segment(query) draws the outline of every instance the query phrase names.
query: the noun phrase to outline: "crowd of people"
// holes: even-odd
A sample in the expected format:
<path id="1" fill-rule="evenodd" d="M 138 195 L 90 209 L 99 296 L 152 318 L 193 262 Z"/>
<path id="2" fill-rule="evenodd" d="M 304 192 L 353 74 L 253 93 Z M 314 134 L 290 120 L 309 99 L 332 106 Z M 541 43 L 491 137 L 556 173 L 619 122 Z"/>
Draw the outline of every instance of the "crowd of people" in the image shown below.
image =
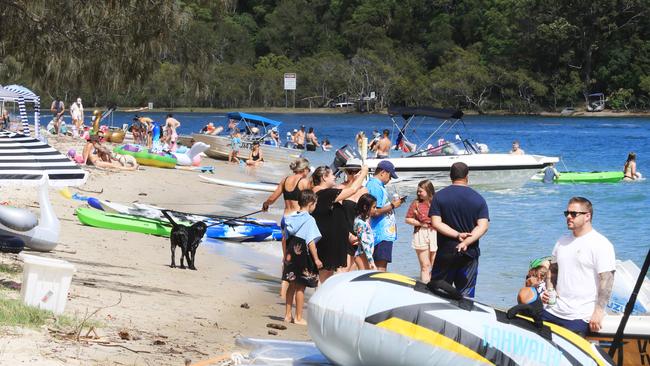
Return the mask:
<path id="1" fill-rule="evenodd" d="M 178 147 L 178 129 L 182 124 L 171 114 L 167 114 L 164 125 L 161 126 L 150 117 L 137 115 L 133 118 L 131 126 L 127 130 L 132 133 L 135 143 L 146 147 L 150 149 L 155 145 L 160 146 L 166 151 L 175 152 Z"/>
<path id="2" fill-rule="evenodd" d="M 282 251 L 283 264 L 282 275 L 285 304 L 285 321 L 303 324 L 304 288 L 314 288 L 328 280 L 334 273 L 366 269 L 386 271 L 392 260 L 393 245 L 397 238 L 395 210 L 408 198 L 389 194 L 385 186 L 398 176 L 390 160 L 382 160 L 369 178 L 367 166 L 348 167 L 344 169 L 346 181 L 337 185 L 334 172 L 327 166 L 317 167 L 310 176 L 309 162 L 302 157 L 290 165 L 293 174 L 284 178 L 262 206 L 265 211 L 282 196 L 285 204 L 281 225 L 283 230 Z M 612 290 L 615 259 L 613 245 L 592 227 L 593 209 L 591 202 L 582 196 L 570 199 L 564 214 L 570 234 L 562 237 L 556 243 L 549 261 L 534 266 L 526 278 L 525 287 L 516 298 L 521 304 L 539 300 L 543 305 L 543 320 L 561 325 L 580 334 L 600 329 L 606 306 Z M 420 280 L 424 283 L 441 280 L 453 285 L 460 294 L 466 297 L 474 298 L 481 251 L 480 240 L 488 231 L 490 218 L 487 202 L 478 192 L 469 187 L 469 167 L 461 161 L 450 167 L 450 185 L 436 192 L 432 183 L 426 179 L 418 184 L 415 200 L 410 203 L 404 221 L 414 227 L 411 245 L 420 264 Z M 521 295 L 533 291 L 534 299 Z"/>

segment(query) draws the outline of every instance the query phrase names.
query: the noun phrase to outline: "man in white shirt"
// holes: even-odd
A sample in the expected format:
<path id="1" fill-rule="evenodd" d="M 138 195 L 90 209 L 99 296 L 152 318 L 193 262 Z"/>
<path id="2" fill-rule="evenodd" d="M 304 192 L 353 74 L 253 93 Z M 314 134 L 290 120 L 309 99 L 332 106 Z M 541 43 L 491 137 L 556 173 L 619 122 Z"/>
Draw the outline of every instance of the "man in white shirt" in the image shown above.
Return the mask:
<path id="1" fill-rule="evenodd" d="M 569 200 L 567 209 L 564 213 L 568 228 L 573 233 L 562 236 L 556 243 L 552 254 L 557 263 L 557 303 L 549 306 L 544 310 L 542 320 L 560 325 L 584 336 L 590 330 L 595 333 L 601 329 L 606 307 L 611 296 L 616 266 L 614 248 L 610 241 L 592 227 L 593 210 L 591 202 L 587 199 L 582 197 L 574 197 Z M 547 303 L 549 298 L 548 292 L 543 292 L 542 297 L 543 302 Z"/>
<path id="2" fill-rule="evenodd" d="M 72 104 L 70 108 L 70 113 L 72 118 L 72 122 L 74 127 L 73 132 L 73 136 L 77 138 L 77 135 L 82 134 L 82 127 L 84 123 L 84 110 L 81 98 L 77 98 L 75 103 Z"/>

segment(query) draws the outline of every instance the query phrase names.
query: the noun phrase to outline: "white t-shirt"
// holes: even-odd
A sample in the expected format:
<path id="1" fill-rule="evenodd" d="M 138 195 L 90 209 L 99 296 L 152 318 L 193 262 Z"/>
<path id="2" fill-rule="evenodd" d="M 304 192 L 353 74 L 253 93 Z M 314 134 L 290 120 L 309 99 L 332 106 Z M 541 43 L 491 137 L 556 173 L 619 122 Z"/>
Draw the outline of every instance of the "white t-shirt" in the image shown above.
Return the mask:
<path id="1" fill-rule="evenodd" d="M 81 120 L 83 117 L 83 111 L 84 113 L 83 107 L 81 104 L 74 102 L 76 103 L 73 103 L 70 109 L 70 112 L 73 119 L 76 119 Z"/>
<path id="2" fill-rule="evenodd" d="M 599 278 L 597 274 L 616 270 L 615 254 L 613 246 L 609 240 L 593 229 L 581 237 L 574 237 L 572 233 L 562 236 L 555 245 L 552 254 L 557 260 L 558 266 L 558 273 L 556 290 L 558 295 L 556 304 L 545 309 L 557 317 L 569 320 L 583 319 L 588 322 L 593 313 L 597 299 Z"/>

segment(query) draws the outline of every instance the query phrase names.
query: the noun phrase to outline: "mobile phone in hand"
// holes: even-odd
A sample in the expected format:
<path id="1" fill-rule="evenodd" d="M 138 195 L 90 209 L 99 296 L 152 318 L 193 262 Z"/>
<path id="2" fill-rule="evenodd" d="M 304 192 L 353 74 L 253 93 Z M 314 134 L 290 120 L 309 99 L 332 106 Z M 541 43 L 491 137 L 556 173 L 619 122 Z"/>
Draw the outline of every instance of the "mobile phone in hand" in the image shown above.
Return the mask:
<path id="1" fill-rule="evenodd" d="M 401 197 L 400 196 L 400 201 L 403 202 L 405 202 L 407 200 L 408 196 L 406 195 Z"/>

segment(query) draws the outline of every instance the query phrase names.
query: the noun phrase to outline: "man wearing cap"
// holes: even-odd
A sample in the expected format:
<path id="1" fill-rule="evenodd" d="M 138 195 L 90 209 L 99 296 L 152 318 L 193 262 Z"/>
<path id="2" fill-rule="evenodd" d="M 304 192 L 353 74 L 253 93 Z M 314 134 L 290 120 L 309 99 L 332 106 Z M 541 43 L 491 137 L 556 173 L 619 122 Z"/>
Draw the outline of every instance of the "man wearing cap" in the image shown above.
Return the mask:
<path id="1" fill-rule="evenodd" d="M 433 197 L 429 212 L 433 227 L 437 231 L 438 253 L 432 267 L 431 280 L 443 280 L 455 286 L 462 295 L 469 297 L 474 297 L 476 281 L 478 272 L 478 259 L 480 254 L 479 239 L 487 232 L 489 225 L 489 215 L 487 203 L 481 195 L 468 186 L 468 177 L 469 167 L 464 163 L 458 162 L 451 165 L 450 174 L 452 184 L 436 193 Z"/>
<path id="2" fill-rule="evenodd" d="M 392 251 L 393 243 L 397 237 L 397 232 L 394 209 L 400 206 L 403 202 L 398 198 L 392 202 L 385 186 L 391 179 L 397 178 L 394 165 L 389 160 L 382 160 L 378 164 L 374 172 L 374 176 L 367 181 L 366 186 L 368 191 L 376 200 L 376 210 L 373 212 L 370 223 L 375 237 L 373 258 L 376 266 L 379 271 L 386 271 L 388 263 L 392 262 Z"/>

